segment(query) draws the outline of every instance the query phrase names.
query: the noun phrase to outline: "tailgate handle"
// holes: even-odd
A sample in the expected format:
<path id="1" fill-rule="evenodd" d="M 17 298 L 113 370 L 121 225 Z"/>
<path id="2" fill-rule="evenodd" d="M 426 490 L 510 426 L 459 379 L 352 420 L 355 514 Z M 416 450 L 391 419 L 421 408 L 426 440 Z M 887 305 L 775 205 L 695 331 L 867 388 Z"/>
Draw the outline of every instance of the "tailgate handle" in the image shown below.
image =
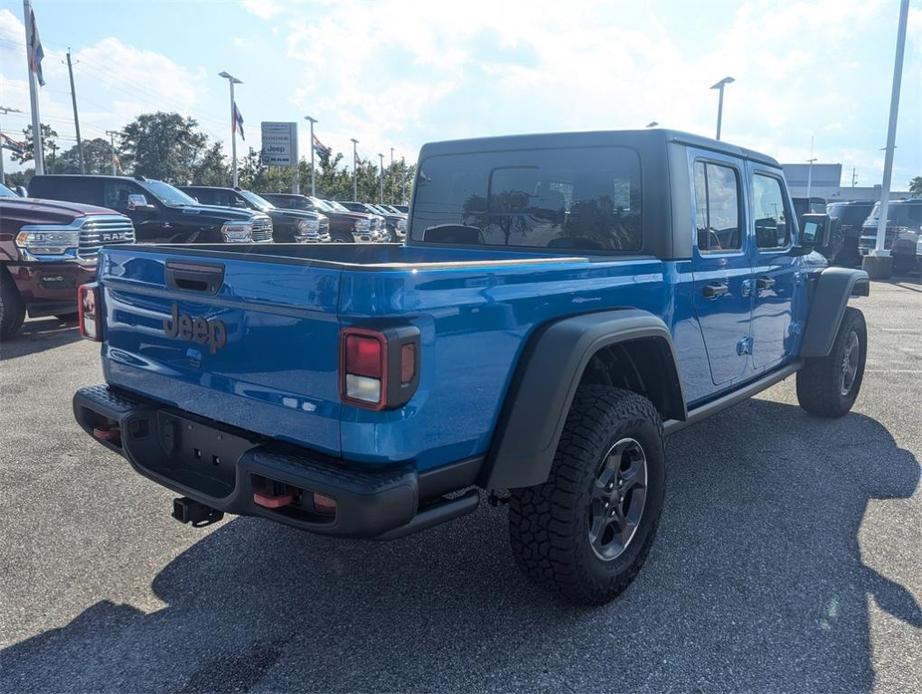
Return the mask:
<path id="1" fill-rule="evenodd" d="M 182 290 L 217 294 L 223 283 L 225 269 L 223 265 L 198 264 L 167 261 L 166 266 L 166 282 L 169 287 Z"/>

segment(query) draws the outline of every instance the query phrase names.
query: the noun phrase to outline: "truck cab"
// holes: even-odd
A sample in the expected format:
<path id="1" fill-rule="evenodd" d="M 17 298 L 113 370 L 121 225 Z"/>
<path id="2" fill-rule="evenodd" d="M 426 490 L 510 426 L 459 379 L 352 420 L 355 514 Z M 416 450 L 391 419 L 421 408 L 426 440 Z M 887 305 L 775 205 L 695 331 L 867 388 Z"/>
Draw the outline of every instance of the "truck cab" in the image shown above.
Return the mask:
<path id="1" fill-rule="evenodd" d="M 406 245 L 204 246 L 191 251 L 177 245 L 108 249 L 99 282 L 81 292 L 83 332 L 100 342 L 106 384 L 83 389 L 74 396 L 75 417 L 87 433 L 128 460 L 139 473 L 179 493 L 173 515 L 184 522 L 211 523 L 226 513 L 253 515 L 325 535 L 393 539 L 472 513 L 483 494 L 508 505 L 512 548 L 526 576 L 578 603 L 600 604 L 624 590 L 648 554 L 665 497 L 665 437 L 796 374 L 798 401 L 807 412 L 833 418 L 849 411 L 860 389 L 867 346 L 863 317 L 847 301 L 868 292 L 868 277 L 860 271 L 832 267 L 814 250 L 828 232 L 828 217 L 807 214 L 799 227 L 781 168 L 772 157 L 723 142 L 667 129 L 512 136 L 429 143 L 420 152 Z"/>

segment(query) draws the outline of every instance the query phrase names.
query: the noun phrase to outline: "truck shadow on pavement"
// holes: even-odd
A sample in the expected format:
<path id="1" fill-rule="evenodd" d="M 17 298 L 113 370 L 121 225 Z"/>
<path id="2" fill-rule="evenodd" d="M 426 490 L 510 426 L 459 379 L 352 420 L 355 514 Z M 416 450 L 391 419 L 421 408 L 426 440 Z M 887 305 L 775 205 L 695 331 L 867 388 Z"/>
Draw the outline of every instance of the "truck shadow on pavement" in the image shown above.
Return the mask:
<path id="1" fill-rule="evenodd" d="M 66 625 L 10 646 L 1 653 L 4 691 L 310 691 L 631 690 L 868 690 L 875 681 L 871 655 L 869 605 L 876 604 L 894 620 L 890 631 L 922 629 L 922 612 L 909 590 L 874 570 L 874 546 L 883 535 L 919 536 L 906 528 L 908 507 L 886 500 L 912 497 L 920 478 L 919 462 L 877 421 L 856 413 L 835 422 L 809 418 L 797 406 L 755 399 L 670 438 L 667 500 L 657 542 L 639 578 L 619 600 L 603 608 L 574 608 L 545 595 L 521 579 L 510 556 L 503 509 L 485 508 L 465 519 L 392 544 L 326 539 L 251 519 L 229 521 L 176 558 L 153 578 L 152 590 L 168 606 L 151 613 L 100 600 Z M 907 552 L 902 560 L 909 565 L 918 558 Z"/>
<path id="2" fill-rule="evenodd" d="M 18 335 L 0 342 L 0 361 L 2 361 L 37 353 L 69 344 L 81 340 L 75 321 L 62 321 L 53 317 L 25 321 Z"/>

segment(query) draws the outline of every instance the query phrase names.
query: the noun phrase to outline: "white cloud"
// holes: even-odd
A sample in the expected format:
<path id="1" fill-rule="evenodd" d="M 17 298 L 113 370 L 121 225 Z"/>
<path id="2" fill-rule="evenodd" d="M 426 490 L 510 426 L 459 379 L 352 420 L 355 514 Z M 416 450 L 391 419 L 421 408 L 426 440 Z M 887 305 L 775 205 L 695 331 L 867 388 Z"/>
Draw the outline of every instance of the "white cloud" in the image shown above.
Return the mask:
<path id="1" fill-rule="evenodd" d="M 282 10 L 280 3 L 275 0 L 243 0 L 243 7 L 249 12 L 262 19 L 271 19 L 280 13 Z"/>

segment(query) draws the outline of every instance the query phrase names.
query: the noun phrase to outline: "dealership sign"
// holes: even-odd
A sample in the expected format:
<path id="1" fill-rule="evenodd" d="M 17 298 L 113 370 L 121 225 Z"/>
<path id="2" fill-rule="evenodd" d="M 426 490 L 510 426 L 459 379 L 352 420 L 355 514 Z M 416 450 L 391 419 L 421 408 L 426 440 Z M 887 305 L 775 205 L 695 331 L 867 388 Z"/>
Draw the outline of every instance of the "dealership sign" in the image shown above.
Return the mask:
<path id="1" fill-rule="evenodd" d="M 261 122 L 262 160 L 264 164 L 272 166 L 293 166 L 297 164 L 298 158 L 297 122 Z"/>

